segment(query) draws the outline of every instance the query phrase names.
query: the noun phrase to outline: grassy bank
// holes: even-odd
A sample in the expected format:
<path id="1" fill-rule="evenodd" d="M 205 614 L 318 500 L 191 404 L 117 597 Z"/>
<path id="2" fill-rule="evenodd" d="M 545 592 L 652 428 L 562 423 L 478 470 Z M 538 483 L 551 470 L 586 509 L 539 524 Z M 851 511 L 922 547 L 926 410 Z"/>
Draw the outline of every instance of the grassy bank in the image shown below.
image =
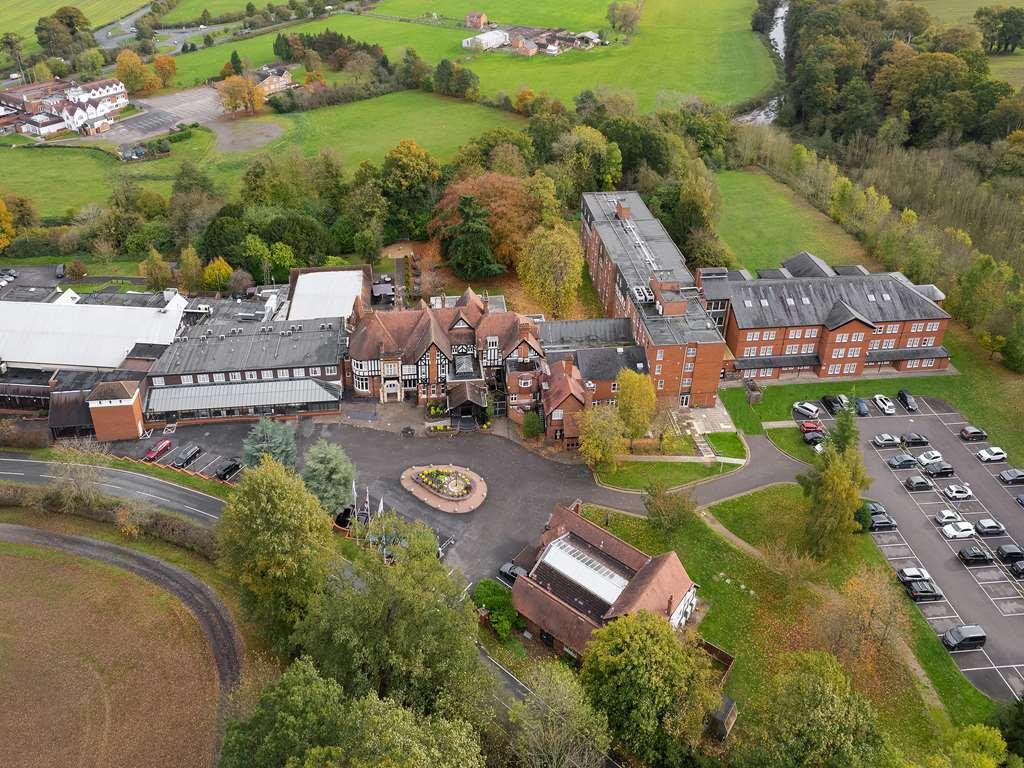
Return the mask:
<path id="1" fill-rule="evenodd" d="M 801 432 L 795 428 L 776 428 L 767 430 L 764 432 L 774 444 L 792 457 L 807 463 L 812 463 L 815 456 L 812 447 L 804 442 Z"/>
<path id="2" fill-rule="evenodd" d="M 706 433 L 704 437 L 720 456 L 731 458 L 739 458 L 741 459 L 746 457 L 746 450 L 742 441 L 735 432 L 719 432 L 717 433 Z"/>
<path id="3" fill-rule="evenodd" d="M 711 465 L 693 462 L 620 462 L 617 468 L 599 470 L 597 474 L 602 483 L 618 488 L 641 491 L 646 489 L 651 482 L 658 481 L 665 483 L 669 488 L 695 482 L 712 476 L 729 472 L 735 469 L 737 465 L 715 463 Z"/>

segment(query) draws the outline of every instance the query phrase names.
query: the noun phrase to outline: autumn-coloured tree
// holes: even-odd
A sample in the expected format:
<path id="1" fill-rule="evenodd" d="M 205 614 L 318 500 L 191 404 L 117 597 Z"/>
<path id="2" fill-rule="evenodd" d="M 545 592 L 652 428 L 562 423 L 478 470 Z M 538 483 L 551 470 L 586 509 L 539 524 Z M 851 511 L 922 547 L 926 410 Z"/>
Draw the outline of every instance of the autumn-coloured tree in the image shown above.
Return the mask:
<path id="1" fill-rule="evenodd" d="M 204 267 L 202 282 L 204 289 L 211 291 L 222 291 L 227 289 L 231 277 L 232 271 L 230 264 L 222 257 L 217 257 Z"/>
<path id="2" fill-rule="evenodd" d="M 254 114 L 263 106 L 264 100 L 263 92 L 251 81 L 241 76 L 233 75 L 228 77 L 217 86 L 219 98 L 224 110 L 234 115 L 243 110 L 249 114 Z"/>
<path id="3" fill-rule="evenodd" d="M 154 69 L 163 87 L 169 87 L 175 78 L 177 69 L 174 57 L 165 54 L 161 54 L 154 57 L 153 64 Z"/>
<path id="4" fill-rule="evenodd" d="M 188 246 L 182 250 L 179 260 L 179 283 L 182 288 L 192 295 L 202 288 L 203 276 L 203 270 L 197 253 L 194 247 Z"/>
<path id="5" fill-rule="evenodd" d="M 145 90 L 147 70 L 140 57 L 135 51 L 126 48 L 119 53 L 116 59 L 116 78 L 122 82 L 129 93 L 135 93 Z"/>
<path id="6" fill-rule="evenodd" d="M 868 672 L 866 665 L 903 636 L 908 626 L 908 617 L 903 609 L 904 599 L 902 592 L 895 587 L 890 572 L 880 568 L 863 565 L 841 586 L 839 595 L 827 603 L 823 612 L 814 623 L 823 635 L 822 640 L 825 647 L 839 658 L 845 665 Z"/>
<path id="7" fill-rule="evenodd" d="M 599 405 L 577 413 L 576 418 L 580 434 L 580 453 L 591 467 L 614 465 L 616 457 L 624 450 L 624 426 L 615 407 L 610 405 Z"/>
<path id="8" fill-rule="evenodd" d="M 650 428 L 657 406 L 657 397 L 653 381 L 649 375 L 626 369 L 621 369 L 616 378 L 616 407 L 626 429 L 627 436 L 632 440 L 642 437 Z"/>
<path id="9" fill-rule="evenodd" d="M 493 172 L 489 172 L 449 184 L 436 208 L 436 214 L 428 229 L 430 236 L 436 236 L 459 222 L 458 201 L 464 196 L 471 196 L 488 211 L 488 222 L 491 232 L 491 248 L 496 261 L 506 266 L 514 267 L 530 232 L 541 222 L 541 208 L 539 202 L 531 195 L 524 179 Z"/>
<path id="10" fill-rule="evenodd" d="M 517 263 L 517 272 L 521 282 L 528 292 L 557 317 L 565 316 L 575 304 L 578 291 L 583 281 L 584 260 L 577 235 L 564 222 L 559 222 L 552 227 L 539 226 L 533 229 L 523 247 Z"/>
<path id="11" fill-rule="evenodd" d="M 171 268 L 156 249 L 151 246 L 147 257 L 140 266 L 140 270 L 146 279 L 146 286 L 148 290 L 159 291 L 169 287 L 173 282 L 173 274 Z"/>
<path id="12" fill-rule="evenodd" d="M 9 211 L 5 201 L 0 197 L 0 251 L 6 248 L 12 240 L 15 234 L 15 229 L 12 215 Z"/>

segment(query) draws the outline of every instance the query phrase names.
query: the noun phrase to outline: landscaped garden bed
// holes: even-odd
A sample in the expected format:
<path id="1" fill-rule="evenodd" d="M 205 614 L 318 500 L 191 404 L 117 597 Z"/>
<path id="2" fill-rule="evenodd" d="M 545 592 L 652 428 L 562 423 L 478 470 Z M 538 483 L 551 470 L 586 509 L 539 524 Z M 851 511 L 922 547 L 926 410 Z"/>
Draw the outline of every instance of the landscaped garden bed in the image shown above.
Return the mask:
<path id="1" fill-rule="evenodd" d="M 416 483 L 427 488 L 434 493 L 445 498 L 455 500 L 467 497 L 473 489 L 473 481 L 466 475 L 453 469 L 445 468 L 430 468 L 419 472 L 413 477 Z"/>

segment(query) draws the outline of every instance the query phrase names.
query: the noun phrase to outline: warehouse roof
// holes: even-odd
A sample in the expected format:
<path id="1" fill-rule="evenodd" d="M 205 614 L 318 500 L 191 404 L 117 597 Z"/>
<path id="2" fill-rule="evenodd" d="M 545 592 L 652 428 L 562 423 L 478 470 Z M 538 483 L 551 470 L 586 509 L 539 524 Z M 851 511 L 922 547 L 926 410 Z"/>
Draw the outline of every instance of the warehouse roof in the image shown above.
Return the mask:
<path id="1" fill-rule="evenodd" d="M 157 387 L 150 389 L 146 407 L 148 413 L 186 412 L 216 409 L 295 405 L 339 401 L 340 393 L 325 383 L 310 379 L 281 380 L 190 386 Z"/>
<path id="2" fill-rule="evenodd" d="M 626 318 L 600 318 L 597 319 L 546 321 L 537 324 L 538 334 L 546 352 L 572 350 L 585 347 L 630 345 L 634 343 L 630 320 Z"/>
<path id="3" fill-rule="evenodd" d="M 292 321 L 302 321 L 316 318 L 335 317 L 349 317 L 352 313 L 354 302 L 363 293 L 363 270 L 338 270 L 330 271 L 304 272 L 298 275 L 294 288 L 291 293 L 288 319 Z"/>

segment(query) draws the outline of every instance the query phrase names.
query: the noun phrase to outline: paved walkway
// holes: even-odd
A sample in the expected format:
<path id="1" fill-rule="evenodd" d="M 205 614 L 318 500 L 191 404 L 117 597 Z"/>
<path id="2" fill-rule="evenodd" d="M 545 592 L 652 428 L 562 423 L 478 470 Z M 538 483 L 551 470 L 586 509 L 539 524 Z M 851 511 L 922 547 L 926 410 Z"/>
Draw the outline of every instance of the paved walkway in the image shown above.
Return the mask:
<path id="1" fill-rule="evenodd" d="M 726 475 L 703 482 L 695 486 L 692 491 L 693 498 L 700 505 L 709 505 L 725 499 L 744 494 L 765 486 L 785 482 L 795 482 L 796 476 L 808 469 L 807 465 L 792 458 L 781 451 L 764 435 L 745 436 L 749 455 L 747 465 Z"/>

